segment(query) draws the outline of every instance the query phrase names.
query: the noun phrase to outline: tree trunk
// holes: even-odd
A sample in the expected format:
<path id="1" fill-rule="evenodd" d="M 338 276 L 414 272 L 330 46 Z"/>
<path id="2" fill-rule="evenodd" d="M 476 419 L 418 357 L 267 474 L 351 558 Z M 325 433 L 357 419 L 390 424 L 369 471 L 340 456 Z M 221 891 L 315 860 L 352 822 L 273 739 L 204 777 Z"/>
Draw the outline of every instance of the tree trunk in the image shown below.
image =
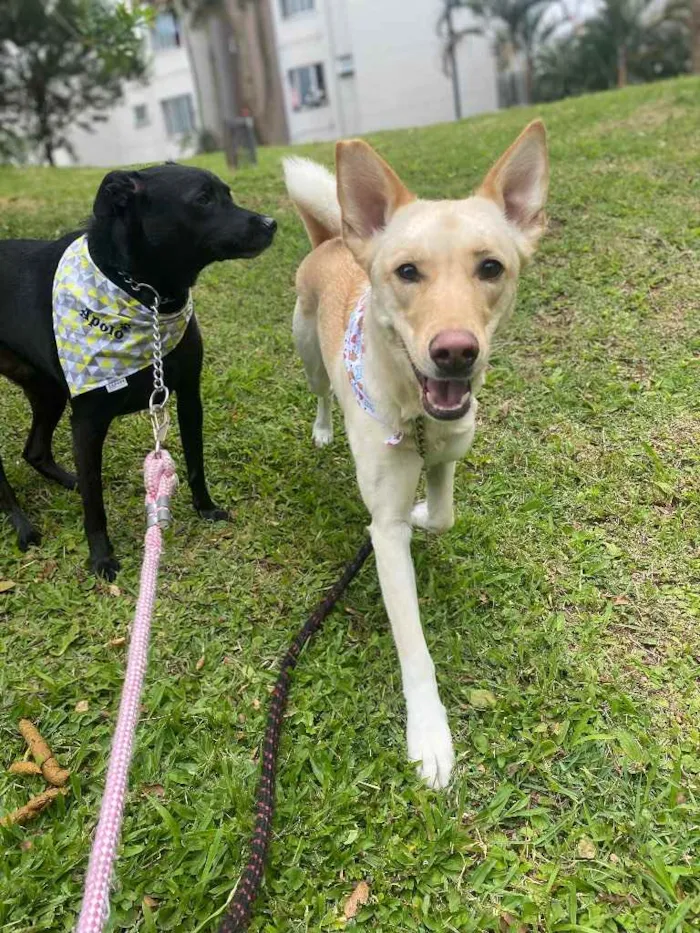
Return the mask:
<path id="1" fill-rule="evenodd" d="M 265 0 L 226 0 L 225 6 L 237 47 L 239 99 L 239 107 L 248 111 L 253 118 L 258 140 L 262 143 L 286 142 L 287 133 L 281 84 L 278 72 L 273 24 L 267 6 L 263 6 Z"/>
<path id="2" fill-rule="evenodd" d="M 265 132 L 268 143 L 283 143 L 288 141 L 288 132 L 281 77 L 278 64 L 274 26 L 269 4 L 255 0 L 254 5 L 256 32 L 263 69 L 266 107 L 265 108 Z"/>
<path id="3" fill-rule="evenodd" d="M 691 49 L 692 71 L 695 74 L 700 74 L 700 0 L 691 0 L 691 18 L 690 22 L 691 40 Z"/>
<path id="4" fill-rule="evenodd" d="M 445 9 L 445 19 L 447 27 L 447 53 L 451 75 L 455 117 L 456 120 L 462 120 L 462 106 L 459 81 L 459 74 L 457 65 L 456 46 L 457 41 L 452 16 L 452 4 L 446 4 Z"/>
<path id="5" fill-rule="evenodd" d="M 225 7 L 235 45 L 235 54 L 237 77 L 237 99 L 239 110 L 238 117 L 242 110 L 249 110 L 255 117 L 256 111 L 250 50 L 245 28 L 245 11 L 241 0 L 226 0 Z"/>
<path id="6" fill-rule="evenodd" d="M 526 98 L 525 103 L 530 105 L 533 101 L 533 60 L 531 55 L 527 54 L 525 58 L 525 90 Z"/>
<path id="7" fill-rule="evenodd" d="M 187 57 L 188 63 L 192 76 L 194 87 L 197 109 L 198 127 L 200 134 L 204 129 L 209 129 L 204 126 L 203 118 L 204 112 L 201 90 L 201 82 L 191 42 L 191 34 L 193 29 L 191 18 L 186 9 L 183 8 L 181 0 L 175 0 L 174 7 L 178 18 L 185 27 L 183 31 L 182 41 Z"/>
<path id="8" fill-rule="evenodd" d="M 230 129 L 231 122 L 240 114 L 237 60 L 237 55 L 234 51 L 235 42 L 226 10 L 217 13 L 209 16 L 207 27 L 210 50 L 210 58 L 219 123 L 219 130 L 228 165 L 233 166 L 235 162 Z"/>
<path id="9" fill-rule="evenodd" d="M 617 48 L 617 87 L 622 88 L 626 87 L 628 82 L 627 51 L 626 46 L 623 44 Z"/>
<path id="10" fill-rule="evenodd" d="M 49 125 L 46 100 L 46 86 L 38 59 L 34 59 L 31 64 L 31 70 L 29 79 L 27 83 L 32 100 L 37 122 L 34 139 L 38 152 L 43 149 L 44 157 L 50 166 L 55 166 L 54 142 Z"/>

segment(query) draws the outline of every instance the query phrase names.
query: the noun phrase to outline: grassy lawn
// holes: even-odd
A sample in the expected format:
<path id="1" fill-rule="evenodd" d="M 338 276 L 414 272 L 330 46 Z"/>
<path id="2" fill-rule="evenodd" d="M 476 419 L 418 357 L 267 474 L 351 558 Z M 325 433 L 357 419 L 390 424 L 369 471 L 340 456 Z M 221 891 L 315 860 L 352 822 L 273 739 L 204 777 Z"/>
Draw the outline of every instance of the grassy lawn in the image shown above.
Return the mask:
<path id="1" fill-rule="evenodd" d="M 481 426 L 469 458 L 458 468 L 456 528 L 439 540 L 417 532 L 413 543 L 424 623 L 459 757 L 451 789 L 442 795 L 422 788 L 406 761 L 399 671 L 372 560 L 299 664 L 282 742 L 276 834 L 266 884 L 252 930 L 278 933 L 343 929 L 343 902 L 361 878 L 370 882 L 371 896 L 354 925 L 378 931 L 690 931 L 700 929 L 700 81 L 687 79 L 541 107 L 552 142 L 551 228 L 536 264 L 524 275 L 518 311 L 502 333 L 481 402 Z M 309 441 L 314 407 L 290 343 L 294 271 L 308 244 L 281 184 L 280 150 L 269 150 L 231 181 L 238 201 L 278 217 L 277 244 L 259 260 L 214 266 L 203 275 L 195 297 L 205 341 L 206 451 L 214 497 L 235 512 L 231 525 L 206 526 L 197 519 L 182 486 L 165 555 L 144 706 L 133 769 L 110 930 L 210 932 L 245 860 L 266 702 L 280 652 L 365 535 L 365 520 L 344 436 L 319 453 Z M 16 584 L 0 596 L 0 816 L 43 786 L 4 773 L 25 750 L 16 721 L 32 717 L 72 775 L 71 794 L 24 829 L 0 830 L 0 927 L 4 933 L 70 932 L 75 921 L 123 674 L 124 648 L 109 643 L 127 634 L 134 606 L 143 535 L 141 462 L 151 440 L 148 422 L 136 416 L 116 424 L 105 452 L 105 490 L 112 537 L 124 568 L 114 588 L 88 574 L 78 497 L 45 482 L 19 458 L 30 419 L 20 392 L 2 382 L 2 453 L 11 482 L 45 535 L 42 547 L 20 555 L 8 523 L 0 520 L 0 578 Z M 426 197 L 464 196 L 535 111 L 516 110 L 450 125 L 379 135 L 371 139 L 415 190 Z M 87 215 L 101 170 L 0 169 L 0 236 L 54 237 Z M 66 418 L 57 432 L 57 454 L 72 462 Z M 199 160 L 225 176 L 220 156 Z M 330 144 L 307 149 L 330 163 Z M 178 439 L 169 445 L 182 466 Z"/>

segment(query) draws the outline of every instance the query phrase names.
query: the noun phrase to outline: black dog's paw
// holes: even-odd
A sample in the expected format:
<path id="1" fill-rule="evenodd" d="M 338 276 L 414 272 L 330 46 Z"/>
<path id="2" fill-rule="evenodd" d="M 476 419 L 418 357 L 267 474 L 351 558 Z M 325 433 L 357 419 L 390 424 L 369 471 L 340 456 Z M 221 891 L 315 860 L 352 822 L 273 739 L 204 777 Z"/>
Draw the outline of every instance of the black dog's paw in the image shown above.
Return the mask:
<path id="1" fill-rule="evenodd" d="M 114 581 L 120 569 L 120 563 L 118 559 L 111 555 L 91 558 L 91 565 L 94 573 L 109 582 Z"/>
<path id="2" fill-rule="evenodd" d="M 27 525 L 18 530 L 17 540 L 19 549 L 23 552 L 27 551 L 30 546 L 39 546 L 41 543 L 41 533 L 32 525 L 27 522 Z"/>
<path id="3" fill-rule="evenodd" d="M 49 478 L 51 478 L 67 490 L 74 491 L 78 489 L 78 479 L 76 475 L 57 466 L 57 471 Z"/>
<path id="4" fill-rule="evenodd" d="M 220 521 L 225 521 L 227 522 L 231 520 L 231 514 L 226 510 L 214 506 L 209 509 L 199 509 L 197 510 L 200 517 L 207 521 L 215 522 Z"/>

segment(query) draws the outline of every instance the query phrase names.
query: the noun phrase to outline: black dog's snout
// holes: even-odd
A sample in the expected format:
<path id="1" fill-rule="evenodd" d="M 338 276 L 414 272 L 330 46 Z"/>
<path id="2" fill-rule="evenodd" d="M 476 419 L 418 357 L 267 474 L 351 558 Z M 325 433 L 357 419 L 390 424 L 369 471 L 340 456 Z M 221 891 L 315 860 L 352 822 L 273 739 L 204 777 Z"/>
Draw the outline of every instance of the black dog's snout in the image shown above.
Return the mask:
<path id="1" fill-rule="evenodd" d="M 257 219 L 258 224 L 267 232 L 271 235 L 275 233 L 277 229 L 277 223 L 275 219 L 271 217 L 267 216 L 259 216 Z"/>

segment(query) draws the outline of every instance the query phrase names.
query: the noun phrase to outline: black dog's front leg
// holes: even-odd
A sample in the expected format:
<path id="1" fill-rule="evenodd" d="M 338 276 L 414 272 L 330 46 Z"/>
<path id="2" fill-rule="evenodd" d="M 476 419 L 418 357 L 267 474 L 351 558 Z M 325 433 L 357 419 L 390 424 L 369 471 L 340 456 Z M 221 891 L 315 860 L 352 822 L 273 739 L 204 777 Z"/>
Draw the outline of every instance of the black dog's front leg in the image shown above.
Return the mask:
<path id="1" fill-rule="evenodd" d="M 102 456 L 103 446 L 111 420 L 99 420 L 74 414 L 72 418 L 72 432 L 75 464 L 77 468 L 79 488 L 83 505 L 85 531 L 88 541 L 91 565 L 95 573 L 111 581 L 115 578 L 120 566 L 119 561 L 114 557 L 112 546 L 107 533 L 107 523 L 104 505 L 102 483 Z"/>
<path id="2" fill-rule="evenodd" d="M 198 384 L 193 383 L 179 388 L 177 394 L 177 409 L 181 438 L 187 467 L 188 481 L 192 495 L 194 507 L 202 518 L 213 521 L 226 520 L 230 518 L 229 513 L 215 505 L 211 498 L 206 484 L 203 453 L 203 409 Z"/>

